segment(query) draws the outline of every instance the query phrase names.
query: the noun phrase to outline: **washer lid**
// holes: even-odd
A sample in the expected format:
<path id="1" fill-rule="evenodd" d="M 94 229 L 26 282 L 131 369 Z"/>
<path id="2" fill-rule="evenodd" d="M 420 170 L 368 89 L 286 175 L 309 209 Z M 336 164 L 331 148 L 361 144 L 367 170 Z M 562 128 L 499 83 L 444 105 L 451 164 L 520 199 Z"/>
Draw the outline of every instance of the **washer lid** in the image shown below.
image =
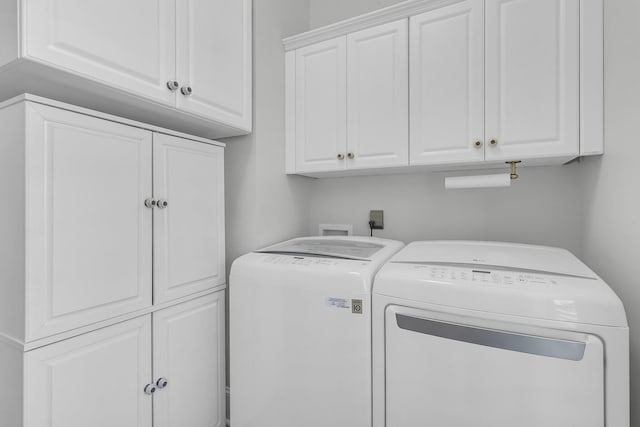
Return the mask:
<path id="1" fill-rule="evenodd" d="M 311 256 L 341 259 L 362 260 L 373 260 L 379 252 L 388 246 L 392 243 L 396 246 L 399 242 L 391 241 L 380 239 L 350 237 L 346 238 L 332 237 L 325 237 L 300 238 L 287 241 L 264 248 L 255 252 L 264 253 L 291 255 L 306 255 Z"/>
<path id="2" fill-rule="evenodd" d="M 471 241 L 423 241 L 411 243 L 392 258 L 389 262 L 404 263 L 419 263 L 482 267 L 487 268 L 558 274 L 588 278 L 598 278 L 596 274 L 577 258 L 567 250 L 559 248 L 511 243 Z"/>
<path id="3" fill-rule="evenodd" d="M 556 248 L 506 243 L 459 241 L 412 242 L 393 257 L 376 275 L 373 291 L 377 294 L 430 304 L 523 317 L 578 323 L 625 327 L 627 323 L 622 303 L 612 290 L 592 271 L 568 251 Z"/>

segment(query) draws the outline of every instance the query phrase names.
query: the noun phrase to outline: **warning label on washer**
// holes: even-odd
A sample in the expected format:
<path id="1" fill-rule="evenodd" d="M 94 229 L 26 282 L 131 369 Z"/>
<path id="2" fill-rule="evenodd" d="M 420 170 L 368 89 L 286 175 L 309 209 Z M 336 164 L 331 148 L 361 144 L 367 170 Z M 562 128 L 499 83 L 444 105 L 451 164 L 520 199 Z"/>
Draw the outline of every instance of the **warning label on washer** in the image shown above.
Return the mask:
<path id="1" fill-rule="evenodd" d="M 330 307 L 337 308 L 349 309 L 351 308 L 350 301 L 347 299 L 335 297 L 326 297 L 325 300 L 325 304 Z"/>

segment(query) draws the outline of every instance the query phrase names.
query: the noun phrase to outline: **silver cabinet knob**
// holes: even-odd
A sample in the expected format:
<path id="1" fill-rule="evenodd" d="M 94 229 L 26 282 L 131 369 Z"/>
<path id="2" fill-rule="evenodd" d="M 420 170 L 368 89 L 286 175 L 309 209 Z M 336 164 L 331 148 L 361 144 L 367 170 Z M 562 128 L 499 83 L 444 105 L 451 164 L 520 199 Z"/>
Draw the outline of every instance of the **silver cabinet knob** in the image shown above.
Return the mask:
<path id="1" fill-rule="evenodd" d="M 337 155 L 337 159 L 339 160 L 343 160 L 345 157 L 346 156 L 342 153 L 338 153 Z"/>
<path id="2" fill-rule="evenodd" d="M 159 199 L 156 203 L 156 206 L 161 209 L 166 208 L 168 206 L 168 202 L 167 201 L 163 199 Z"/>
<path id="3" fill-rule="evenodd" d="M 147 384 L 144 389 L 144 393 L 148 395 L 153 395 L 157 390 L 157 388 L 155 384 Z"/>
<path id="4" fill-rule="evenodd" d="M 481 148 L 482 146 L 482 142 L 479 140 L 474 142 L 474 147 L 477 148 Z"/>
<path id="5" fill-rule="evenodd" d="M 149 198 L 144 201 L 144 205 L 148 208 L 153 208 L 156 204 L 156 200 Z"/>
<path id="6" fill-rule="evenodd" d="M 181 93 L 186 96 L 190 96 L 193 92 L 193 91 L 191 87 L 187 85 L 188 86 L 183 86 L 181 89 Z"/>
<path id="7" fill-rule="evenodd" d="M 355 156 L 353 152 L 348 152 L 347 155 L 348 159 L 354 159 Z"/>
<path id="8" fill-rule="evenodd" d="M 162 377 L 156 381 L 157 388 L 159 389 L 163 389 L 168 386 L 168 381 L 166 378 Z"/>
<path id="9" fill-rule="evenodd" d="M 172 91 L 176 91 L 180 87 L 178 82 L 174 80 L 169 80 L 168 82 L 167 80 L 167 85 L 168 89 Z"/>
<path id="10" fill-rule="evenodd" d="M 497 139 L 493 138 L 495 139 L 492 139 L 489 141 L 490 145 L 494 146 L 497 145 L 498 142 Z"/>

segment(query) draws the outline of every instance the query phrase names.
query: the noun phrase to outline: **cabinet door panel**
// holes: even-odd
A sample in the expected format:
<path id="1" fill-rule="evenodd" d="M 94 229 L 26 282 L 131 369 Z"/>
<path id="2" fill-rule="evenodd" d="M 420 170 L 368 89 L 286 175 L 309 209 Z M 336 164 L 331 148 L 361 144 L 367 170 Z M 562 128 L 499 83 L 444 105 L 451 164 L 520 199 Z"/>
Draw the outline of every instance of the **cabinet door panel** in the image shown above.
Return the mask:
<path id="1" fill-rule="evenodd" d="M 579 148 L 579 0 L 486 0 L 487 26 L 486 138 L 497 140 L 497 144 L 486 146 L 486 160 L 514 160 L 545 156 L 578 155 Z"/>
<path id="2" fill-rule="evenodd" d="M 225 384 L 224 316 L 225 292 L 221 291 L 210 295 L 154 313 L 154 373 L 156 379 L 163 377 L 168 380 L 168 386 L 157 393 L 154 398 L 154 427 L 223 427 L 226 421 Z"/>
<path id="3" fill-rule="evenodd" d="M 483 161 L 484 157 L 482 146 L 476 147 L 475 142 L 482 141 L 484 133 L 483 99 L 484 95 L 483 0 L 467 0 L 415 16 L 410 18 L 410 147 L 410 161 L 411 165 L 424 164 L 446 164 Z"/>
<path id="4" fill-rule="evenodd" d="M 224 155 L 221 147 L 200 143 L 162 134 L 154 134 L 154 194 L 156 199 L 162 199 L 168 202 L 167 208 L 154 208 L 154 302 L 159 303 L 211 288 L 225 282 L 224 249 Z"/>
<path id="5" fill-rule="evenodd" d="M 296 79 L 295 92 L 296 105 L 295 112 L 296 128 L 295 132 L 296 148 L 296 172 L 303 172 L 339 170 L 346 168 L 346 159 L 338 159 L 337 155 L 341 153 L 346 156 L 346 37 L 333 39 L 296 50 Z"/>
<path id="6" fill-rule="evenodd" d="M 26 377 L 25 388 L 25 427 L 114 427 L 152 427 L 152 397 L 144 394 L 143 389 L 151 380 L 151 316 L 148 315 L 28 352 L 25 356 L 25 371 L 29 373 Z"/>
<path id="7" fill-rule="evenodd" d="M 194 92 L 188 97 L 178 92 L 177 99 L 178 108 L 234 126 L 251 131 L 252 86 L 251 75 L 251 0 L 177 0 L 177 78 L 181 85 L 190 85 Z"/>
<path id="8" fill-rule="evenodd" d="M 175 94 L 167 89 L 166 82 L 175 79 L 175 0 L 140 0 L 133 2 L 126 0 L 103 1 L 99 0 L 30 0 L 24 2 L 26 33 L 25 54 L 34 59 L 84 76 L 173 106 Z"/>
<path id="9" fill-rule="evenodd" d="M 151 132 L 37 104 L 29 103 L 27 107 L 27 234 L 27 341 L 119 315 L 151 305 L 151 219 L 151 211 L 144 206 L 144 200 L 152 194 L 151 167 Z"/>
<path id="10" fill-rule="evenodd" d="M 353 153 L 355 157 L 347 160 L 349 168 L 364 168 L 408 165 L 408 60 L 407 19 L 398 21 L 347 35 L 347 106 L 348 152 Z"/>

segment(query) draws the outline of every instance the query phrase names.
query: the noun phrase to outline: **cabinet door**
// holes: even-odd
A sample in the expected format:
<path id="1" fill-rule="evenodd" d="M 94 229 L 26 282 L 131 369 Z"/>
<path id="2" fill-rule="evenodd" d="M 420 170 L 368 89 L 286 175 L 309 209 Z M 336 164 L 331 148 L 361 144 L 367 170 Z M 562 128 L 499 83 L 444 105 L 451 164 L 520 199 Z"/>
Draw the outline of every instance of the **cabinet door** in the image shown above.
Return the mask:
<path id="1" fill-rule="evenodd" d="M 384 346 L 380 354 L 384 359 L 385 425 L 396 427 L 432 426 L 461 427 L 565 427 L 569 426 L 602 427 L 613 425 L 605 421 L 605 355 L 604 344 L 598 336 L 581 333 L 538 328 L 540 334 L 523 331 L 523 324 L 504 322 L 492 322 L 494 327 L 483 327 L 481 317 L 474 319 L 465 314 L 441 313 L 389 304 L 379 316 L 384 319 Z"/>
<path id="2" fill-rule="evenodd" d="M 347 36 L 347 126 L 348 168 L 364 168 L 408 165 L 408 62 L 407 19 L 398 21 L 357 32 Z"/>
<path id="3" fill-rule="evenodd" d="M 486 141 L 495 140 L 495 144 L 487 144 L 486 160 L 515 160 L 563 155 L 578 155 L 579 148 L 579 0 L 486 0 L 486 45 L 487 76 L 486 85 Z"/>
<path id="4" fill-rule="evenodd" d="M 167 88 L 166 81 L 175 79 L 175 0 L 112 0 L 108 1 L 96 0 L 30 0 L 23 1 L 26 42 L 23 54 L 33 59 L 145 97 L 170 105 L 174 104 L 175 94 Z"/>
<path id="5" fill-rule="evenodd" d="M 28 352 L 25 356 L 25 427 L 50 427 L 54 426 L 75 427 L 152 427 L 152 397 L 144 393 L 144 388 L 151 380 L 151 318 L 147 315 Z"/>
<path id="6" fill-rule="evenodd" d="M 221 291 L 216 293 L 154 313 L 154 372 L 156 381 L 160 378 L 165 378 L 169 384 L 163 389 L 158 390 L 154 397 L 154 427 L 224 427 L 226 420 L 225 370 L 225 335 L 224 316 L 225 292 Z"/>
<path id="7" fill-rule="evenodd" d="M 484 96 L 483 0 L 466 0 L 410 18 L 410 161 L 412 165 L 478 162 L 484 160 L 483 140 L 484 130 L 483 102 Z"/>
<path id="8" fill-rule="evenodd" d="M 26 285 L 27 341 L 109 318 L 151 305 L 152 231 L 152 212 L 144 206 L 144 200 L 152 195 L 151 160 L 152 141 L 150 132 L 119 124 L 29 102 L 26 108 L 26 168 L 27 184 L 26 201 L 27 281 Z"/>
<path id="9" fill-rule="evenodd" d="M 167 206 L 154 208 L 154 303 L 160 303 L 214 287 L 225 282 L 224 249 L 224 148 L 161 134 L 154 134 L 154 194 L 156 199 L 167 201 Z"/>
<path id="10" fill-rule="evenodd" d="M 191 95 L 186 96 L 179 92 L 177 96 L 177 108 L 249 131 L 251 130 L 252 112 L 251 48 L 252 44 L 251 19 L 251 0 L 177 0 L 176 18 L 177 52 L 177 78 L 182 87 L 189 86 L 192 90 Z"/>
<path id="11" fill-rule="evenodd" d="M 295 118 L 296 122 L 295 141 L 296 172 L 306 172 L 340 170 L 346 168 L 346 37 L 340 37 L 296 50 Z"/>

